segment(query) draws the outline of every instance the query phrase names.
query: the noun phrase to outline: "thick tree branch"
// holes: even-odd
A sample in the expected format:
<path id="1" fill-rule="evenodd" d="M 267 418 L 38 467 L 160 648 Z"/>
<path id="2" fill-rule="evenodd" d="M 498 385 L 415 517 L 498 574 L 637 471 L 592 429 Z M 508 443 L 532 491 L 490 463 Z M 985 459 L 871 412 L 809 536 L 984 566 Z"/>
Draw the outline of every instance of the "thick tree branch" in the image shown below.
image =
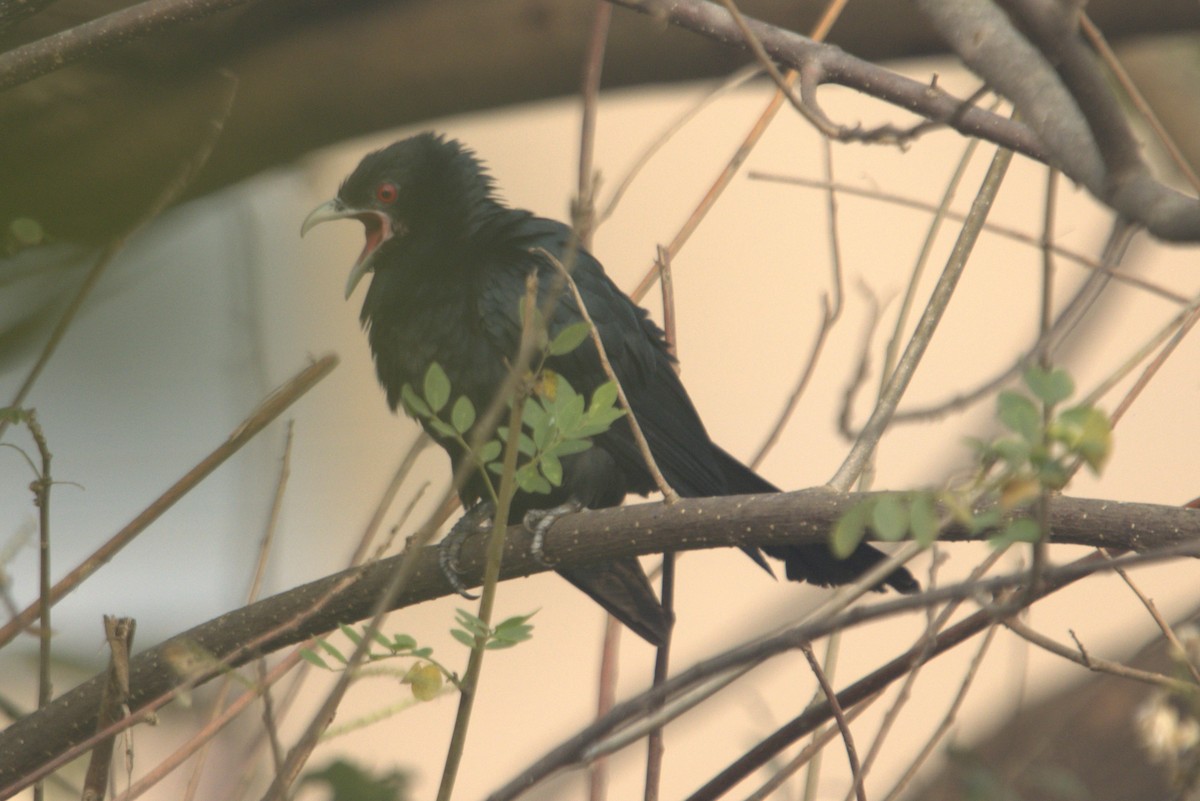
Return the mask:
<path id="1" fill-rule="evenodd" d="M 552 562 L 568 565 L 665 551 L 822 541 L 840 515 L 867 495 L 840 495 L 820 488 L 772 495 L 682 500 L 670 506 L 652 503 L 569 516 L 556 523 L 546 535 L 545 554 Z M 344 571 L 234 611 L 196 627 L 138 655 L 130 664 L 130 708 L 135 712 L 180 682 L 168 659 L 172 653 L 202 651 L 215 661 L 227 660 L 230 667 L 368 616 L 399 556 L 353 571 Z M 1200 539 L 1200 511 L 1172 507 L 1059 497 L 1051 504 L 1050 519 L 1055 542 L 1138 550 L 1169 548 Z M 92 733 L 105 677 L 101 674 L 55 700 L 49 707 L 13 724 L 0 735 L 0 789 Z M 432 548 L 418 557 L 417 567 L 393 608 L 402 608 L 451 593 Z M 548 569 L 529 554 L 523 537 L 513 536 L 506 547 L 503 578 L 525 577 Z M 460 562 L 467 585 L 477 582 L 484 562 L 483 543 L 474 539 L 464 546 Z M 945 540 L 978 539 L 961 529 L 950 529 Z M 296 619 L 298 624 L 278 633 L 279 622 Z M 220 673 L 215 667 L 199 680 L 205 681 Z M 333 588 L 347 585 L 322 604 Z"/>
<path id="2" fill-rule="evenodd" d="M 334 142 L 442 116 L 574 93 L 594 7 L 591 0 L 513 0 L 500 4 L 467 4 L 450 0 L 305 0 L 252 0 L 171 0 L 146 7 L 123 0 L 56 0 L 51 9 L 21 20 L 0 39 L 0 77 L 33 74 L 31 59 L 56 70 L 0 94 L 0 172 L 7 182 L 0 196 L 0 229 L 18 217 L 33 218 L 57 242 L 102 243 L 141 215 L 165 175 L 194 148 L 195 137 L 222 102 L 225 69 L 238 77 L 239 97 L 221 141 L 189 195 L 201 195 Z M 605 89 L 726 75 L 745 62 L 745 54 L 718 42 L 742 44 L 731 28 L 712 36 L 691 36 L 686 19 L 664 29 L 633 13 L 615 13 L 606 52 Z M 908 4 L 884 0 L 855 0 L 853 13 L 842 16 L 829 36 L 860 62 L 840 53 L 838 64 L 856 72 L 827 79 L 861 85 L 883 75 L 881 98 L 894 97 L 894 80 L 870 61 L 942 51 L 945 47 L 927 21 Z M 1095 24 L 1113 40 L 1159 31 L 1185 31 L 1200 28 L 1200 6 L 1192 0 L 1159 0 L 1152 4 L 1113 0 L 1090 0 L 1087 10 Z M 825 0 L 746 0 L 745 11 L 789 30 L 809 30 L 826 6 Z M 961 101 L 906 78 L 895 101 L 934 119 L 953 119 Z M 0 25 L 7 10 L 22 15 L 46 3 L 0 0 Z M 622 4 L 656 13 L 669 4 L 647 0 Z M 1039 140 L 1028 129 L 1018 136 L 1036 150 Z M 974 110 L 960 124 L 970 136 Z M 79 20 L 92 21 L 68 34 L 63 31 Z M 90 192 L 77 192 L 81 176 L 86 176 Z"/>
<path id="3" fill-rule="evenodd" d="M 1083 185 L 1099 200 L 1162 239 L 1174 241 L 1200 240 L 1200 203 L 1156 180 L 1141 157 L 1141 150 L 1104 68 L 1080 34 L 1077 5 L 1043 0 L 916 0 L 917 5 L 969 68 L 1014 103 L 1022 119 L 1034 129 L 1051 154 L 1048 163 Z"/>
<path id="4" fill-rule="evenodd" d="M 833 45 L 819 43 L 793 32 L 743 15 L 745 25 L 772 58 L 800 73 L 806 86 L 805 99 L 809 101 L 816 86 L 827 83 L 845 86 L 893 104 L 971 136 L 978 136 L 1040 161 L 1044 161 L 1050 156 L 1035 132 L 1026 125 L 969 105 L 936 85 L 919 82 L 852 55 Z M 748 48 L 741 29 L 726 9 L 706 0 L 678 0 L 667 6 L 655 0 L 612 0 L 618 4 L 664 19 L 672 24 L 738 48 Z M 854 126 L 841 126 L 839 137 L 850 140 L 874 137 Z"/>
<path id="5" fill-rule="evenodd" d="M 819 44 L 796 33 L 745 17 L 736 21 L 725 8 L 707 0 L 677 0 L 667 6 L 656 0 L 612 0 L 734 47 L 751 48 L 746 32 L 774 59 L 801 73 L 802 93 L 808 112 L 825 134 L 846 141 L 878 141 L 898 137 L 892 126 L 871 130 L 836 125 L 819 110 L 815 89 L 826 83 L 842 85 L 908 110 L 967 135 L 982 138 L 1058 168 L 1120 214 L 1165 241 L 1200 241 L 1200 203 L 1154 179 L 1141 157 L 1130 128 L 1097 60 L 1077 33 L 1079 28 L 1063 18 L 1067 5 L 1036 0 L 1002 0 L 1033 30 L 1031 43 L 990 0 L 914 0 L 967 65 L 1017 106 L 1022 123 L 979 109 L 933 85 L 921 84 L 829 45 Z"/>

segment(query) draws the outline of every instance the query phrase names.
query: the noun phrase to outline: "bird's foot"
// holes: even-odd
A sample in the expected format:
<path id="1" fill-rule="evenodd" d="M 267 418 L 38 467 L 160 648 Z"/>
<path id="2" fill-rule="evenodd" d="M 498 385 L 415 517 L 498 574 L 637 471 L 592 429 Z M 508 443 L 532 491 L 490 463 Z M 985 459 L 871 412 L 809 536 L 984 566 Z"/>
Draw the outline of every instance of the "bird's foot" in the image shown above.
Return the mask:
<path id="1" fill-rule="evenodd" d="M 539 564 L 548 567 L 555 566 L 546 559 L 543 550 L 544 535 L 561 517 L 578 512 L 584 507 L 578 500 L 571 499 L 557 506 L 546 509 L 529 510 L 523 518 L 523 525 L 532 535 L 530 547 L 530 553 Z"/>
<path id="2" fill-rule="evenodd" d="M 438 545 L 438 560 L 441 571 L 452 588 L 462 597 L 472 600 L 478 599 L 478 595 L 470 592 L 460 580 L 461 570 L 458 561 L 463 543 L 471 536 L 489 531 L 492 526 L 495 513 L 495 505 L 489 501 L 481 501 L 465 512 Z"/>

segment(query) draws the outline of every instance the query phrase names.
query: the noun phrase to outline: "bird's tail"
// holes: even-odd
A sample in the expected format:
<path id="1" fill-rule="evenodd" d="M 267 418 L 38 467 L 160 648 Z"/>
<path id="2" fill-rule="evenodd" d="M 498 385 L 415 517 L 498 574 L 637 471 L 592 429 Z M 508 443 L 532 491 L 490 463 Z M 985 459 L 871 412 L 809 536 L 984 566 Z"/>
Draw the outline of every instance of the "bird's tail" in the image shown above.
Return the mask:
<path id="1" fill-rule="evenodd" d="M 666 644 L 674 617 L 662 606 L 638 560 L 634 556 L 603 563 L 559 569 L 561 575 L 592 598 L 626 626 L 652 645 L 659 647 Z"/>
<path id="2" fill-rule="evenodd" d="M 857 549 L 845 559 L 836 558 L 825 543 L 768 547 L 763 549 L 766 554 L 784 562 L 786 575 L 789 580 L 806 582 L 821 586 L 831 586 L 852 583 L 864 573 L 886 558 L 886 554 L 865 543 L 859 545 Z M 731 494 L 773 493 L 781 490 L 717 446 L 713 447 Z M 881 591 L 887 585 L 902 593 L 914 593 L 920 591 L 920 585 L 907 569 L 901 567 L 892 572 L 875 589 Z M 754 560 L 762 565 L 761 556 L 746 549 Z"/>

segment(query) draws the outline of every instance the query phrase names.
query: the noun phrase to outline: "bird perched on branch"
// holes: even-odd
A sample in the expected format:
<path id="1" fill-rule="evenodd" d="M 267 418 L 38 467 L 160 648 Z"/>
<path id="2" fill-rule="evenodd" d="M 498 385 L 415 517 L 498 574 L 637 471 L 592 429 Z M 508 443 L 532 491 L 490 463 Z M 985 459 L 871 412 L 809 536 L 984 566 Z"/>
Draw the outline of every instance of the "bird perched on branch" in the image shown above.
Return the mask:
<path id="1" fill-rule="evenodd" d="M 521 307 L 529 274 L 536 275 L 540 303 L 558 293 L 545 320 L 548 342 L 584 319 L 571 292 L 563 292 L 555 260 L 566 262 L 652 454 L 666 482 L 682 497 L 702 497 L 779 491 L 712 441 L 676 373 L 662 330 L 612 282 L 592 254 L 574 247 L 569 226 L 506 206 L 494 193 L 492 180 L 474 153 L 455 140 L 426 132 L 367 155 L 341 186 L 336 197 L 313 211 L 303 223 L 302 234 L 320 222 L 350 218 L 364 224 L 366 243 L 345 284 L 347 298 L 367 273 L 374 273 L 361 310 L 379 379 L 392 409 L 407 404 L 405 386 L 420 388 L 433 363 L 444 372 L 454 397 L 466 397 L 475 411 L 487 408 L 506 380 L 522 335 Z M 626 418 L 590 436 L 592 447 L 562 456 L 553 480 L 515 493 L 510 518 L 515 524 L 531 511 L 615 507 L 630 493 L 644 496 L 657 488 Z M 647 641 L 660 645 L 671 626 L 637 560 L 633 558 L 559 571 Z M 864 543 L 845 560 L 837 560 L 823 544 L 769 547 L 765 554 L 783 561 L 787 578 L 827 586 L 851 582 L 885 556 Z M 608 380 L 593 342 L 586 338 L 575 349 L 542 356 L 545 373 L 564 380 L 578 396 L 589 397 Z M 454 433 L 418 412 L 417 418 L 448 453 L 456 470 L 469 455 Z M 475 470 L 459 491 L 465 508 L 489 511 L 485 471 Z M 916 580 L 902 567 L 889 575 L 884 582 L 903 593 L 918 590 Z M 745 549 L 756 562 L 770 570 L 757 547 Z"/>

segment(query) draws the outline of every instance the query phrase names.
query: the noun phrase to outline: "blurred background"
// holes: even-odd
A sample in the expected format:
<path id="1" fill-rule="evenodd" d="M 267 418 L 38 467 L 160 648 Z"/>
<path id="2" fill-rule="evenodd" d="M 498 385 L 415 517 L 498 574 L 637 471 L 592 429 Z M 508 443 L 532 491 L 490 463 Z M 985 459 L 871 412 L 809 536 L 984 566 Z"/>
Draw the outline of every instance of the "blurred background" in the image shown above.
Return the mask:
<path id="1" fill-rule="evenodd" d="M 0 103 L 6 189 L 0 205 L 10 242 L 0 269 L 0 401 L 7 404 L 26 380 L 51 330 L 104 244 L 122 236 L 200 144 L 216 136 L 212 158 L 188 182 L 184 199 L 127 237 L 22 405 L 35 408 L 53 454 L 53 575 L 75 566 L 226 437 L 267 393 L 319 355 L 337 353 L 340 366 L 54 610 L 55 691 L 65 691 L 106 664 L 101 613 L 136 617 L 138 650 L 244 603 L 281 466 L 286 424 L 295 426 L 288 482 L 265 581 L 271 594 L 341 569 L 418 427 L 387 410 L 357 318 L 362 292 L 344 302 L 341 288 L 363 242 L 359 225 L 321 226 L 301 241 L 298 226 L 368 151 L 420 130 L 440 130 L 474 147 L 510 204 L 566 221 L 577 184 L 581 104 L 576 91 L 593 4 L 367 4 L 342 12 L 327 4 L 256 3 L 11 88 Z M 855 426 L 867 419 L 881 355 L 932 215 L 914 204 L 937 204 L 967 142 L 954 132 L 931 132 L 907 147 L 832 145 L 833 179 L 866 193 L 839 192 L 834 225 L 825 190 L 779 179 L 825 180 L 822 138 L 786 106 L 672 266 L 682 375 L 715 440 L 739 457 L 752 458 L 775 423 L 814 344 L 837 242 L 845 302 L 806 395 L 760 472 L 786 490 L 823 484 L 849 448 L 836 424 L 862 354 L 870 374 L 850 413 Z M 502 586 L 499 616 L 537 612 L 533 641 L 489 655 L 457 797 L 480 798 L 588 721 L 594 705 L 603 616 L 592 603 L 552 573 Z M 598 109 L 595 162 L 602 206 L 649 147 L 747 57 L 617 8 Z M 775 91 L 763 78 L 717 95 L 649 159 L 596 234 L 593 250 L 620 287 L 631 290 L 698 203 Z M 970 390 L 1008 368 L 1036 339 L 1043 258 L 1037 245 L 986 232 L 902 408 L 927 408 Z M 1200 348 L 1193 337 L 1182 344 L 1118 426 L 1114 456 L 1101 477 L 1080 472 L 1070 495 L 1179 505 L 1197 495 Z M 827 592 L 770 580 L 737 552 L 690 553 L 680 564 L 674 665 L 678 669 L 805 614 Z M 668 728 L 663 798 L 681 797 L 806 705 L 816 685 L 800 655 L 779 658 Z M 950 742 L 964 748 L 1087 673 L 1001 632 L 953 725 Z M 377 772 L 409 771 L 413 798 L 433 797 L 453 718 L 454 698 L 446 696 L 322 745 L 310 764 L 316 769 L 341 756 Z M 993 396 L 927 423 L 895 425 L 881 442 L 872 489 L 940 486 L 971 468 L 968 438 L 995 436 Z M 1115 281 L 1060 353 L 1081 392 L 1091 391 L 1184 307 L 1178 301 Z M 1101 575 L 1033 607 L 1029 624 L 1064 643 L 1072 633 L 1095 654 L 1120 660 L 1156 634 L 1155 624 L 1119 580 Z M 893 58 L 888 67 L 967 97 L 979 82 L 943 55 L 910 9 L 853 3 L 832 39 L 865 58 Z M 27 431 L 11 427 L 0 450 L 0 548 L 6 596 L 20 609 L 37 598 L 37 538 Z M 927 666 L 868 786 L 883 795 L 945 712 L 973 656 L 971 644 Z M 1196 42 L 1182 38 L 1123 41 L 1122 57 L 1184 121 L 1200 107 L 1194 80 Z M 216 743 L 198 798 L 231 798 L 248 783 L 253 798 L 269 779 L 269 760 L 244 761 L 259 728 L 252 715 Z M 845 633 L 834 681 L 840 687 L 909 646 L 925 625 L 919 615 Z M 1065 179 L 1058 182 L 1052 235 L 1059 246 L 1098 259 L 1113 215 Z M 989 220 L 1032 238 L 1042 236 L 1047 167 L 1017 157 Z M 1121 268 L 1186 299 L 1200 291 L 1195 247 L 1166 245 L 1138 235 Z M 384 630 L 408 633 L 460 671 L 467 653 L 447 634 L 461 599 L 449 598 L 391 615 Z M 210 689 L 135 732 L 138 769 L 153 765 L 205 718 Z M 1180 562 L 1134 572 L 1169 620 L 1196 607 L 1196 566 Z M 37 643 L 31 636 L 0 651 L 1 694 L 24 710 L 34 707 Z M 450 472 L 440 451 L 427 450 L 388 515 L 393 522 L 428 482 L 402 537 L 426 516 Z M 917 118 L 844 89 L 825 87 L 820 96 L 829 116 L 845 124 L 914 123 Z M 384 677 L 367 679 L 343 703 L 335 727 L 405 699 L 409 691 Z M 62 3 L 12 27 L 8 46 L 87 17 L 104 4 Z M 621 642 L 619 695 L 648 686 L 654 652 L 629 635 Z M 634 797 L 642 783 L 640 745 L 610 760 L 610 798 Z M 985 545 L 940 546 L 937 581 L 962 579 L 987 551 Z M 333 677 L 316 673 L 281 728 L 286 745 L 301 729 Z M 851 787 L 843 753 L 835 747 L 823 763 L 816 798 L 841 798 Z M 1154 28 L 1148 21 L 1102 15 L 1124 5 L 1096 3 L 1098 22 L 1113 39 Z M 953 207 L 968 207 L 994 148 L 981 144 Z M 948 224 L 936 241 L 917 305 L 939 273 L 958 229 Z M 1059 258 L 1053 296 L 1061 307 L 1088 274 Z M 767 2 L 744 10 L 805 31 L 817 4 L 790 18 Z M 567 774 L 535 796 L 583 798 L 581 773 Z M 190 770 L 186 765 L 146 796 L 179 799 Z M 1157 25 L 1191 26 L 1196 18 L 1165 4 Z M 885 705 L 856 724 L 869 740 Z M 926 555 L 912 565 L 925 584 L 933 561 Z M 1131 383 L 1126 380 L 1100 402 L 1110 409 Z M 1061 545 L 1050 552 L 1057 563 L 1083 552 Z M 30 243 L 12 221 L 36 222 Z M 645 302 L 661 320 L 657 288 Z M 1083 775 L 1090 797 L 1110 797 Z M 944 770 L 942 747 L 927 773 Z M 299 797 L 328 797 L 312 784 Z M 799 797 L 799 779 L 779 797 Z"/>

